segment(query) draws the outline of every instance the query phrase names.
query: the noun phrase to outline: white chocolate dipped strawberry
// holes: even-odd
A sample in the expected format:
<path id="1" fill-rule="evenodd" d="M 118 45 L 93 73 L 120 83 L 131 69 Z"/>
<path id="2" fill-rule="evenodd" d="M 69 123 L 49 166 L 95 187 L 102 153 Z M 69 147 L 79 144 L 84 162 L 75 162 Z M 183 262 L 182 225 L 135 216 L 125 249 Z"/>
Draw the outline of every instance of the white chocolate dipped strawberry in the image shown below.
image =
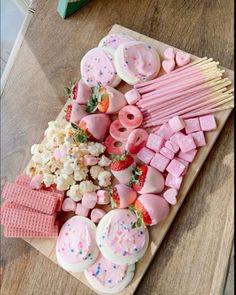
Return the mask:
<path id="1" fill-rule="evenodd" d="M 141 128 L 137 128 L 139 129 L 134 129 L 134 130 L 130 132 L 126 145 L 126 150 L 132 154 L 136 154 L 137 153 L 144 147 L 146 143 L 148 138 L 148 134 L 146 130 Z"/>
<path id="2" fill-rule="evenodd" d="M 91 95 L 91 88 L 82 80 L 84 79 L 80 79 L 78 82 L 70 83 L 70 85 L 69 87 L 65 87 L 65 92 L 68 97 L 80 104 L 87 104 L 88 100 Z"/>
<path id="3" fill-rule="evenodd" d="M 132 179 L 130 183 L 132 188 L 136 191 L 141 194 L 156 193 L 157 193 L 161 192 L 164 188 L 164 183 L 165 181 L 163 176 L 160 172 L 153 168 L 147 165 L 138 164 L 132 171 Z"/>
<path id="4" fill-rule="evenodd" d="M 126 100 L 123 94 L 119 91 L 109 86 L 95 86 L 97 87 L 92 87 L 92 93 L 89 99 L 86 107 L 86 111 L 89 113 L 96 112 L 94 111 L 98 110 L 103 113 L 112 114 L 116 113 L 127 104 Z"/>
<path id="5" fill-rule="evenodd" d="M 110 193 L 111 198 L 111 202 L 113 206 L 114 207 L 123 209 L 128 207 L 129 205 L 133 204 L 137 197 L 137 192 L 128 186 L 124 184 L 118 184 L 114 186 L 113 186 Z"/>
<path id="6" fill-rule="evenodd" d="M 111 171 L 115 178 L 122 184 L 127 184 L 131 181 L 132 177 L 132 170 L 135 165 L 135 163 L 134 158 L 130 155 L 126 153 L 123 153 L 125 154 L 114 156 L 113 155 L 113 160 L 110 166 Z"/>

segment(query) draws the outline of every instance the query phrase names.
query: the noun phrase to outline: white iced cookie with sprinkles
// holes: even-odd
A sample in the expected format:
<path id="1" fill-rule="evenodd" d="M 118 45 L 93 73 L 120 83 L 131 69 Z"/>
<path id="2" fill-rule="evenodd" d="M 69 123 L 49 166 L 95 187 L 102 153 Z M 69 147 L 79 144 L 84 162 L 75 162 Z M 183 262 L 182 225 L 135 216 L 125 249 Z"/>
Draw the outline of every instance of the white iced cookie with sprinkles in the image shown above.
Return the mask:
<path id="1" fill-rule="evenodd" d="M 96 238 L 97 244 L 103 256 L 110 261 L 117 264 L 133 264 L 142 258 L 145 253 L 147 249 L 149 242 L 149 234 L 147 228 L 143 226 L 132 228 L 137 219 L 134 213 L 127 209 L 114 209 L 107 213 L 100 221 L 97 228 Z"/>
<path id="2" fill-rule="evenodd" d="M 102 293 L 110 293 L 110 294 L 119 292 L 125 288 L 129 284 L 132 279 L 134 275 L 135 269 L 135 265 L 133 264 L 129 265 L 125 264 L 121 265 L 113 263 L 108 260 L 100 253 L 100 254 L 96 262 L 87 269 L 84 272 L 86 278 L 92 287 L 97 291 Z"/>
<path id="3" fill-rule="evenodd" d="M 60 266 L 66 270 L 73 272 L 82 272 L 87 268 L 94 263 L 97 258 L 99 251 L 97 247 L 95 238 L 96 234 L 96 227 L 94 223 L 89 219 L 81 216 L 74 216 L 65 222 L 61 229 L 57 240 L 56 247 L 56 254 L 57 260 Z"/>
<path id="4" fill-rule="evenodd" d="M 121 33 L 112 33 L 114 34 L 109 34 L 100 40 L 98 47 L 106 47 L 110 48 L 115 49 L 121 44 L 131 41 L 135 41 L 135 39 L 125 34 Z"/>
<path id="5" fill-rule="evenodd" d="M 120 78 L 129 84 L 134 85 L 138 83 L 150 80 L 156 77 L 161 67 L 159 55 L 153 47 L 146 43 L 139 41 L 130 41 L 120 45 L 115 52 L 115 64 L 116 70 Z"/>

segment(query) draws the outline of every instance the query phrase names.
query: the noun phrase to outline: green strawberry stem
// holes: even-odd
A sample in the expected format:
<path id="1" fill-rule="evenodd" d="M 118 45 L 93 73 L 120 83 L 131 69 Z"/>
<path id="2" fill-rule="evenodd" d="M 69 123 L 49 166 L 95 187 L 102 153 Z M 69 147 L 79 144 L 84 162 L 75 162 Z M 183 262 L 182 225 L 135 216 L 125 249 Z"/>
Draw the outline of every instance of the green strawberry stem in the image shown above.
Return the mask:
<path id="1" fill-rule="evenodd" d="M 91 113 L 96 111 L 98 103 L 101 99 L 101 95 L 99 91 L 100 86 L 96 86 L 91 88 L 91 94 L 88 100 L 88 102 L 86 106 L 85 110 L 87 113 Z"/>
<path id="2" fill-rule="evenodd" d="M 84 143 L 84 142 L 88 141 L 87 135 L 85 133 L 82 129 L 78 128 L 78 130 L 76 134 L 75 135 L 75 141 L 80 143 Z"/>
<path id="3" fill-rule="evenodd" d="M 141 227 L 143 224 L 143 222 L 141 214 L 134 206 L 135 205 L 130 205 L 128 208 L 129 210 L 135 214 L 137 219 L 136 220 L 132 225 L 132 229 Z"/>

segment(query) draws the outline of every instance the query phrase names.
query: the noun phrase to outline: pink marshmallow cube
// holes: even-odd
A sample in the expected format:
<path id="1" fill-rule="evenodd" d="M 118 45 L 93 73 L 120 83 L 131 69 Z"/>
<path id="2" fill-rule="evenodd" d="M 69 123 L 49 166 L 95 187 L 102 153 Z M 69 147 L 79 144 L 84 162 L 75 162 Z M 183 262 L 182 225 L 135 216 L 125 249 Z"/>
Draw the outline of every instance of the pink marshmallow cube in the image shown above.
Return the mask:
<path id="1" fill-rule="evenodd" d="M 147 141 L 146 146 L 147 147 L 152 150 L 158 152 L 164 144 L 164 139 L 160 136 L 156 134 L 152 133 L 150 133 Z"/>
<path id="2" fill-rule="evenodd" d="M 190 119 L 184 120 L 185 124 L 185 130 L 187 134 L 192 133 L 198 131 L 200 131 L 201 130 L 200 125 L 199 119 L 197 118 L 192 118 L 194 119 Z"/>
<path id="3" fill-rule="evenodd" d="M 173 159 L 166 168 L 167 171 L 174 176 L 177 177 L 181 176 L 185 169 L 185 165 L 184 165 L 179 161 L 175 159 Z"/>
<path id="4" fill-rule="evenodd" d="M 76 215 L 87 217 L 89 213 L 90 210 L 86 207 L 81 204 L 82 203 L 77 203 L 76 209 L 75 212 Z"/>
<path id="5" fill-rule="evenodd" d="M 182 132 L 179 132 L 175 133 L 175 134 L 171 136 L 169 140 L 173 143 L 179 146 L 179 141 L 180 139 L 185 137 L 185 136 Z"/>
<path id="6" fill-rule="evenodd" d="M 192 162 L 194 159 L 197 153 L 197 149 L 195 149 L 188 152 L 185 152 L 185 153 L 181 151 L 179 152 L 178 156 L 179 158 L 184 160 L 188 162 Z"/>
<path id="7" fill-rule="evenodd" d="M 161 154 L 167 158 L 171 160 L 174 158 L 175 153 L 169 149 L 165 147 L 162 147 L 160 151 L 160 155 Z"/>
<path id="8" fill-rule="evenodd" d="M 138 159 L 142 161 L 143 163 L 148 164 L 149 164 L 153 157 L 154 157 L 155 153 L 146 147 L 143 147 L 136 155 Z"/>
<path id="9" fill-rule="evenodd" d="M 174 133 L 174 132 L 170 127 L 168 123 L 164 123 L 156 132 L 155 130 L 155 134 L 156 134 L 165 139 L 166 140 L 168 140 Z"/>
<path id="10" fill-rule="evenodd" d="M 133 89 L 129 91 L 124 94 L 124 95 L 126 99 L 128 104 L 131 105 L 132 105 L 136 103 L 140 100 L 141 96 L 137 89 Z"/>
<path id="11" fill-rule="evenodd" d="M 179 151 L 179 147 L 178 144 L 177 144 L 173 141 L 168 140 L 168 141 L 165 142 L 165 147 L 174 152 L 175 153 L 177 153 Z"/>
<path id="12" fill-rule="evenodd" d="M 97 194 L 94 192 L 88 192 L 90 193 L 85 193 L 83 196 L 82 201 L 82 205 L 87 208 L 89 209 L 93 209 L 95 206 L 97 202 Z"/>
<path id="13" fill-rule="evenodd" d="M 183 179 L 182 175 L 181 177 L 176 177 L 169 173 L 168 174 L 165 180 L 165 185 L 168 187 L 173 188 L 177 190 L 179 190 L 180 187 Z"/>
<path id="14" fill-rule="evenodd" d="M 69 198 L 68 198 L 64 199 L 64 200 L 62 204 L 62 211 L 66 212 L 70 212 L 70 211 L 74 212 L 76 209 L 76 203 L 73 199 Z"/>
<path id="15" fill-rule="evenodd" d="M 176 199 L 178 192 L 175 188 L 169 188 L 171 189 L 167 189 L 163 194 L 164 199 L 165 199 L 169 204 L 174 205 L 177 203 L 177 199 Z"/>
<path id="16" fill-rule="evenodd" d="M 106 213 L 104 210 L 98 208 L 94 208 L 91 212 L 91 216 L 90 214 L 91 219 L 94 223 L 98 223 L 101 219 Z"/>
<path id="17" fill-rule="evenodd" d="M 166 168 L 170 161 L 169 159 L 159 153 L 156 153 L 152 160 L 151 161 L 150 166 L 151 166 L 156 169 L 160 171 L 160 172 L 164 172 Z"/>
<path id="18" fill-rule="evenodd" d="M 110 199 L 108 191 L 102 190 L 98 190 L 97 193 L 97 204 L 103 205 L 108 204 L 110 203 Z"/>
<path id="19" fill-rule="evenodd" d="M 204 137 L 204 132 L 202 131 L 197 131 L 199 132 L 195 132 L 190 134 L 194 140 L 195 143 L 197 147 L 205 146 L 206 144 L 205 135 Z"/>
<path id="20" fill-rule="evenodd" d="M 216 121 L 214 115 L 206 115 L 208 116 L 204 116 L 199 118 L 200 122 L 201 130 L 204 131 L 208 131 L 215 130 L 217 128 Z"/>
<path id="21" fill-rule="evenodd" d="M 196 145 L 192 137 L 190 136 L 192 135 L 188 135 L 183 137 L 182 137 L 178 139 L 178 143 L 180 147 L 180 150 L 183 152 L 188 152 L 196 148 Z"/>
<path id="22" fill-rule="evenodd" d="M 171 129 L 175 132 L 177 132 L 183 129 L 184 129 L 185 125 L 184 121 L 181 117 L 177 116 L 176 116 L 172 118 L 168 121 L 168 122 Z"/>
<path id="23" fill-rule="evenodd" d="M 183 173 L 182 172 L 183 177 L 186 173 L 189 165 L 189 161 L 188 163 L 187 161 L 177 157 L 176 160 L 177 160 L 183 164 L 184 166 L 185 164 L 185 169 Z"/>

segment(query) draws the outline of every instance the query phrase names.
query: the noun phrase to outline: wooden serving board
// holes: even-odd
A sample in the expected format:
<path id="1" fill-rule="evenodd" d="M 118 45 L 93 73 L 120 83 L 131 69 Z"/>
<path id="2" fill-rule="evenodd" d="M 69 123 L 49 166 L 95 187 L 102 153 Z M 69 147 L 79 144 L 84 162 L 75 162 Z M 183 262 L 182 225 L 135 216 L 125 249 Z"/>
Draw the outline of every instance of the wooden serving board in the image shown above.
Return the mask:
<path id="1" fill-rule="evenodd" d="M 181 188 L 178 194 L 178 201 L 176 205 L 171 207 L 170 213 L 164 221 L 157 225 L 149 228 L 150 238 L 150 243 L 145 255 L 136 265 L 136 270 L 135 275 L 132 281 L 123 291 L 119 293 L 124 295 L 133 294 L 152 260 L 156 252 L 169 228 L 188 193 L 194 181 L 221 131 L 229 116 L 232 110 L 231 109 L 215 113 L 217 121 L 217 130 L 210 132 L 206 132 L 207 146 L 200 148 L 194 161 L 190 166 L 187 173 L 184 178 Z M 170 46 L 161 42 L 140 34 L 118 25 L 114 25 L 109 33 L 115 33 L 120 32 L 128 34 L 138 40 L 144 41 L 150 44 L 157 49 L 162 59 L 163 59 L 163 53 L 166 48 Z M 56 263 L 55 247 L 56 241 L 55 239 L 25 239 L 27 242 L 51 260 Z M 70 274 L 90 288 L 93 289 L 87 282 L 83 273 L 72 273 Z M 132 87 L 122 82 L 118 89 L 122 91 L 125 91 Z M 229 77 L 233 82 L 233 71 L 225 69 L 225 75 Z M 65 108 L 64 107 L 56 119 L 62 122 Z M 190 59 L 194 60 L 198 59 L 198 57 L 192 55 Z M 95 43 L 93 47 L 97 46 Z"/>

